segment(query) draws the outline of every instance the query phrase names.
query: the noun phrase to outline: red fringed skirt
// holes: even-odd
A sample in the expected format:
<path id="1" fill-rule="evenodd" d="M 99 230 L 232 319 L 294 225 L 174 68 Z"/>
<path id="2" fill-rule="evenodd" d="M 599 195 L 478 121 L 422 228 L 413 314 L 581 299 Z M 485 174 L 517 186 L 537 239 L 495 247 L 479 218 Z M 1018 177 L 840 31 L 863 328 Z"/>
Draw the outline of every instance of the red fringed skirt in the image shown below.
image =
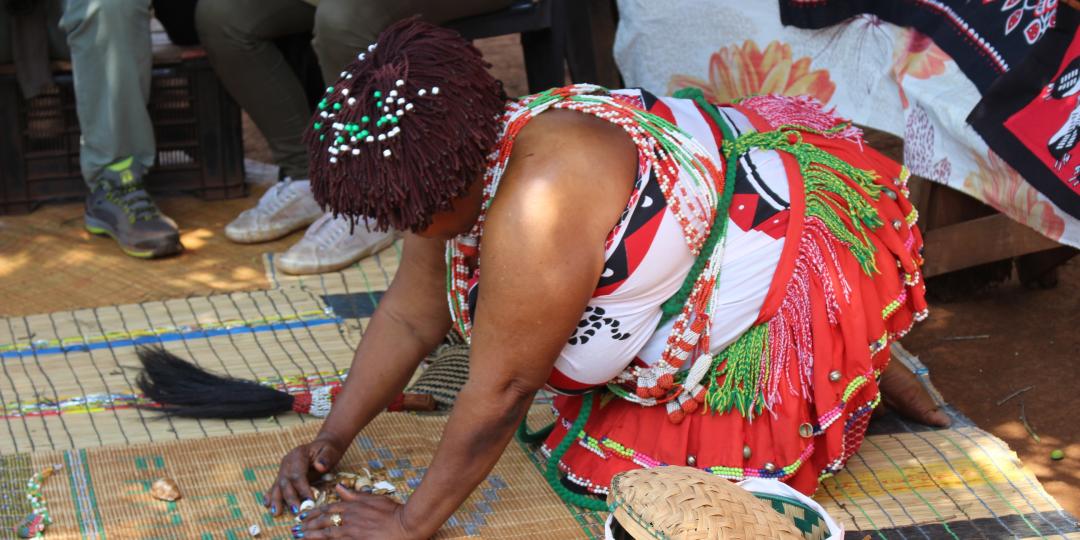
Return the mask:
<path id="1" fill-rule="evenodd" d="M 881 399 L 876 380 L 889 360 L 889 345 L 926 314 L 925 289 L 920 274 L 922 238 L 915 224 L 917 213 L 906 197 L 907 170 L 859 142 L 803 132 L 802 139 L 857 168 L 875 172 L 882 192 L 875 198 L 852 181 L 845 180 L 876 212 L 881 225 L 867 229 L 864 244 L 873 246 L 873 271 L 850 250 L 851 241 L 834 235 L 837 223 L 821 219 L 821 201 L 838 211 L 830 218 L 851 226 L 842 201 L 827 193 L 816 193 L 799 174 L 791 174 L 792 214 L 782 257 L 756 325 L 764 325 L 775 361 L 768 376 L 790 381 L 806 380 L 802 392 L 788 392 L 769 409 L 748 419 L 735 410 L 719 413 L 699 409 L 675 424 L 663 406 L 643 407 L 605 392 L 596 393 L 587 424 L 558 464 L 569 480 L 594 493 L 605 493 L 614 474 L 631 469 L 664 465 L 692 465 L 733 480 L 749 477 L 778 478 L 806 494 L 813 494 L 821 478 L 839 470 L 859 448 L 872 411 Z M 582 396 L 562 396 L 555 398 L 556 426 L 543 447 L 548 453 L 562 441 L 582 404 Z M 788 171 L 800 170 L 791 155 Z"/>

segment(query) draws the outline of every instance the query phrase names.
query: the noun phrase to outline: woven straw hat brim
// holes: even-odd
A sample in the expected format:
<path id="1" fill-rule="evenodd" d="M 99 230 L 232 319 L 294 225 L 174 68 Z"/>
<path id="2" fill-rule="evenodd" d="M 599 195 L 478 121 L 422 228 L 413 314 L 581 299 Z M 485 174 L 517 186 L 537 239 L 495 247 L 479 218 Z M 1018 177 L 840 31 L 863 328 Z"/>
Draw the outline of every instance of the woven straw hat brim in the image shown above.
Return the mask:
<path id="1" fill-rule="evenodd" d="M 622 472 L 613 478 L 608 498 L 608 502 L 618 523 L 637 539 L 707 540 L 761 539 L 776 540 L 802 540 L 803 536 L 791 521 L 751 493 L 728 481 L 697 469 L 686 467 L 660 467 Z"/>

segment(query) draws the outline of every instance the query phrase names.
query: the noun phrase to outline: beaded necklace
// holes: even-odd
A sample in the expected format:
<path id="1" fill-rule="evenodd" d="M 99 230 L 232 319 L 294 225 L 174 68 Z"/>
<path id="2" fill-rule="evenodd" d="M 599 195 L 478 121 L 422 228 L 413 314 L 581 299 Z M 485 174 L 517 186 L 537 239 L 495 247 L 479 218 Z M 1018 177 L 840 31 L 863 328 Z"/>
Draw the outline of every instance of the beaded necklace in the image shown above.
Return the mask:
<path id="1" fill-rule="evenodd" d="M 15 528 L 15 533 L 21 538 L 43 538 L 46 526 L 52 524 L 52 518 L 41 490 L 43 482 L 61 469 L 63 465 L 55 465 L 45 468 L 31 477 L 26 486 L 26 497 L 32 508 L 32 512 L 21 522 Z"/>
<path id="2" fill-rule="evenodd" d="M 452 318 L 460 334 L 470 341 L 472 324 L 468 306 L 469 257 L 478 257 L 486 216 L 507 166 L 516 136 L 528 121 L 549 109 L 567 109 L 592 115 L 618 125 L 630 136 L 638 151 L 638 162 L 645 171 L 654 173 L 670 209 L 679 222 L 686 246 L 703 263 L 677 316 L 661 360 L 653 366 L 632 368 L 623 376 L 637 380 L 637 396 L 624 396 L 649 405 L 672 399 L 682 390 L 675 386 L 675 376 L 690 356 L 709 351 L 710 313 L 720 269 L 724 227 L 714 227 L 724 187 L 729 182 L 704 148 L 676 125 L 631 103 L 626 99 L 595 85 L 573 85 L 528 96 L 508 105 L 502 119 L 503 126 L 498 145 L 488 158 L 488 166 L 484 175 L 481 212 L 473 229 L 447 244 L 447 293 Z"/>

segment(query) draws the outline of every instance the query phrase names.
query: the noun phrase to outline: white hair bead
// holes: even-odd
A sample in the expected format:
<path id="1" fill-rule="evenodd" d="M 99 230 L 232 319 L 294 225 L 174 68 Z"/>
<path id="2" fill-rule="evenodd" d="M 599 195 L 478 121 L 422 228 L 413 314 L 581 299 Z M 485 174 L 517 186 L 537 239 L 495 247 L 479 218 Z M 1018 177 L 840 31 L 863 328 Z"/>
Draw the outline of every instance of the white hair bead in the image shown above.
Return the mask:
<path id="1" fill-rule="evenodd" d="M 384 149 L 383 152 L 383 156 L 386 157 L 390 157 L 392 153 L 390 149 Z"/>

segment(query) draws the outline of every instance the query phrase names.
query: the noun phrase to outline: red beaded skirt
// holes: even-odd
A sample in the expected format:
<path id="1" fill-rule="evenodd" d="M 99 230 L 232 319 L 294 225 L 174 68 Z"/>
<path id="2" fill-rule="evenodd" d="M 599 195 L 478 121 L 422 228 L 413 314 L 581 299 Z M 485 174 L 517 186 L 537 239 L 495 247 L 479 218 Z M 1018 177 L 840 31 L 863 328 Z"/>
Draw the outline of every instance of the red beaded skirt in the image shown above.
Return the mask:
<path id="1" fill-rule="evenodd" d="M 760 414 L 747 416 L 734 409 L 722 413 L 698 409 L 675 424 L 663 406 L 644 407 L 602 391 L 594 395 L 592 409 L 578 439 L 563 456 L 559 465 L 570 481 L 593 493 L 604 494 L 614 474 L 635 468 L 668 465 L 691 465 L 733 480 L 749 477 L 778 478 L 804 493 L 812 495 L 822 477 L 838 471 L 859 448 L 873 409 L 880 400 L 877 379 L 889 360 L 889 346 L 926 315 L 925 287 L 920 276 L 922 238 L 915 224 L 917 213 L 906 197 L 907 170 L 856 140 L 803 133 L 801 139 L 857 168 L 874 172 L 880 192 L 875 194 L 847 178 L 842 178 L 857 195 L 877 214 L 878 224 L 860 233 L 842 199 L 833 193 L 813 193 L 794 156 L 785 155 L 792 197 L 791 214 L 784 250 L 757 323 L 768 327 L 772 360 L 770 376 L 783 381 L 782 397 Z M 543 445 L 546 453 L 560 444 L 579 412 L 583 396 L 558 396 L 553 403 L 557 416 L 555 428 Z M 854 238 L 873 249 L 860 260 L 851 248 Z M 838 212 L 823 220 L 822 203 Z M 854 236 L 835 233 L 840 225 L 849 227 Z M 802 389 L 790 389 L 792 381 L 802 380 Z"/>

